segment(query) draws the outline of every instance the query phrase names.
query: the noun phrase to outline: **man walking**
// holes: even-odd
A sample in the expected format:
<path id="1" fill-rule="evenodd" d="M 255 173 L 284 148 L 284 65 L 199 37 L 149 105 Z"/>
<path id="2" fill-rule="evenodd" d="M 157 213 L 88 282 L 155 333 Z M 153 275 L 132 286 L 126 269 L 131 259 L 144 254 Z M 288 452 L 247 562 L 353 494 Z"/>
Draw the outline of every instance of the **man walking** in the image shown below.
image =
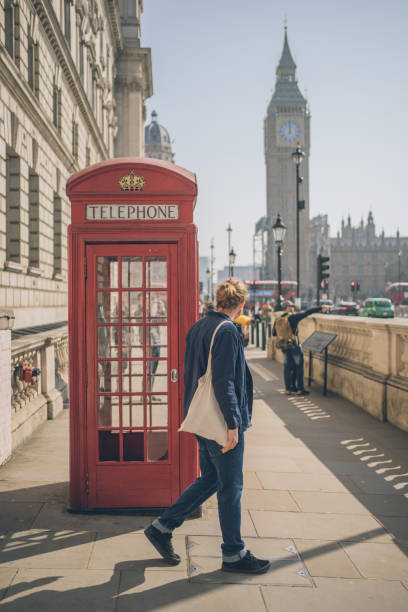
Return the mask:
<path id="1" fill-rule="evenodd" d="M 212 380 L 215 396 L 225 419 L 228 430 L 227 444 L 224 448 L 214 441 L 198 436 L 199 454 L 201 476 L 185 490 L 181 497 L 145 530 L 144 534 L 168 563 L 174 565 L 180 563 L 180 556 L 174 551 L 171 539 L 173 530 L 178 527 L 203 503 L 216 492 L 218 501 L 218 511 L 222 537 L 222 571 L 258 574 L 266 572 L 270 566 L 270 561 L 256 558 L 247 550 L 241 536 L 241 498 L 243 483 L 244 432 L 250 425 L 252 409 L 252 378 L 244 356 L 241 328 L 232 321 L 242 313 L 246 297 L 246 287 L 240 280 L 232 278 L 220 284 L 216 291 L 216 310 L 209 311 L 207 315 L 194 324 L 187 334 L 184 381 L 185 386 L 184 409 L 185 416 L 197 388 L 199 378 L 203 376 L 207 368 L 211 339 L 217 326 L 224 321 L 215 336 L 212 351 Z"/>
<path id="2" fill-rule="evenodd" d="M 282 307 L 285 312 L 275 321 L 272 334 L 274 336 L 278 336 L 278 341 L 282 342 L 281 349 L 284 354 L 284 372 L 285 394 L 309 395 L 309 391 L 305 390 L 304 385 L 304 362 L 303 351 L 300 342 L 298 332 L 298 325 L 301 320 L 312 314 L 319 312 L 326 312 L 330 307 L 320 305 L 299 313 L 294 313 L 295 304 L 289 300 L 282 302 Z M 279 328 L 284 329 L 285 325 L 281 325 L 286 317 L 288 331 L 285 335 L 285 342 L 280 337 Z"/>

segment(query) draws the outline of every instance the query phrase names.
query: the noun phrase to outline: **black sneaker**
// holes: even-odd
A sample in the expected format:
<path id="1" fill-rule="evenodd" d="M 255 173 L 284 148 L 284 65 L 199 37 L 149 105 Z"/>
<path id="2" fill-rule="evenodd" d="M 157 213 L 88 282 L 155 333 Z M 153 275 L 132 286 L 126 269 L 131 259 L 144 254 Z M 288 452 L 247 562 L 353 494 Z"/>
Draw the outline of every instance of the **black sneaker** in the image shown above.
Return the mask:
<path id="1" fill-rule="evenodd" d="M 296 392 L 296 394 L 299 396 L 305 396 L 310 394 L 310 392 L 304 389 L 301 389 Z"/>
<path id="2" fill-rule="evenodd" d="M 152 544 L 160 554 L 168 565 L 176 565 L 180 563 L 181 559 L 179 555 L 174 551 L 172 543 L 172 533 L 164 533 L 152 525 L 150 525 L 144 532 L 145 535 Z"/>
<path id="3" fill-rule="evenodd" d="M 259 559 L 252 555 L 248 549 L 246 554 L 243 558 L 236 562 L 222 562 L 222 571 L 242 573 L 257 574 L 261 574 L 266 572 L 270 567 L 271 563 L 269 560 Z"/>

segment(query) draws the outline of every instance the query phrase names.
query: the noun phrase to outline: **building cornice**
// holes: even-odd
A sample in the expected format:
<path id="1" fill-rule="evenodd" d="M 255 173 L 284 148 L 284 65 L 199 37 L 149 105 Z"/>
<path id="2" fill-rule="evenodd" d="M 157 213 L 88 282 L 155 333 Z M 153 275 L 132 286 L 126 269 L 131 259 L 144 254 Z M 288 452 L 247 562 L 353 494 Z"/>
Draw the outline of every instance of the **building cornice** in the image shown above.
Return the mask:
<path id="1" fill-rule="evenodd" d="M 87 97 L 81 82 L 66 41 L 62 33 L 56 16 L 50 0 L 33 0 L 34 7 L 38 15 L 66 79 L 69 87 L 72 93 L 97 147 L 99 153 L 104 160 L 108 157 L 108 151 L 102 137 Z"/>
<path id="2" fill-rule="evenodd" d="M 119 8 L 117 0 L 104 0 L 105 9 L 107 14 L 109 17 L 109 24 L 112 36 L 115 46 L 115 51 L 118 52 L 123 49 L 123 36 L 121 24 L 121 20 Z"/>

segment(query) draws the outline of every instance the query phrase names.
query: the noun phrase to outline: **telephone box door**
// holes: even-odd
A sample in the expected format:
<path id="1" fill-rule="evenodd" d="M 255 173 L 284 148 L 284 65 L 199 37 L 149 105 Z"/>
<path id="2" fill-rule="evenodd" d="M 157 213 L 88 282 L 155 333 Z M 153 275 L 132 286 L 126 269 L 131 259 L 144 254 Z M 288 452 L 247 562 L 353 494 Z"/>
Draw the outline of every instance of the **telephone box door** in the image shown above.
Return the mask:
<path id="1" fill-rule="evenodd" d="M 180 493 L 177 434 L 179 415 L 178 355 L 177 246 L 170 244 L 125 244 L 95 244 L 86 248 L 87 273 L 86 291 L 87 361 L 87 404 L 86 408 L 88 460 L 88 507 L 161 507 L 170 505 Z"/>

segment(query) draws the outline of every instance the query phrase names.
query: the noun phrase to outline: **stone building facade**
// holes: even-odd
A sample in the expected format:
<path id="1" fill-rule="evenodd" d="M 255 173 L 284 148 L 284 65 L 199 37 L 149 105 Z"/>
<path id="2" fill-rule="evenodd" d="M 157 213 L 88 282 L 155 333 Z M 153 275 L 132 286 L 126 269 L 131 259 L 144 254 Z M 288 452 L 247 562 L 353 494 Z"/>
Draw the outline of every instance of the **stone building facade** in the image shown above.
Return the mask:
<path id="1" fill-rule="evenodd" d="M 408 281 L 408 237 L 401 237 L 398 230 L 395 236 L 386 237 L 383 231 L 377 235 L 373 214 L 370 212 L 365 224 L 362 218 L 358 226 L 352 226 L 351 217 L 347 217 L 347 224 L 343 219 L 341 229 L 336 238 L 330 238 L 330 266 L 331 270 L 330 277 L 331 295 L 336 299 L 343 299 L 351 297 L 350 285 L 351 281 L 360 282 L 360 291 L 357 297 L 362 298 L 383 296 L 387 284 L 400 281 Z"/>
<path id="2" fill-rule="evenodd" d="M 150 50 L 140 48 L 140 19 L 142 8 L 142 0 L 0 0 L 0 306 L 12 308 L 15 314 L 15 329 L 54 323 L 67 320 L 67 229 L 70 219 L 69 203 L 65 193 L 65 184 L 71 174 L 88 165 L 116 155 L 143 155 L 144 99 L 152 94 Z M 131 115 L 132 131 L 126 128 Z M 124 139 L 123 133 L 130 134 L 131 138 Z"/>
<path id="3" fill-rule="evenodd" d="M 158 115 L 156 111 L 153 111 L 151 115 L 151 122 L 145 128 L 145 153 L 146 157 L 155 158 L 174 163 L 174 154 L 172 150 L 171 142 L 169 134 L 165 127 L 158 123 L 157 119 Z"/>
<path id="4" fill-rule="evenodd" d="M 300 176 L 304 178 L 299 190 L 299 199 L 305 201 L 305 207 L 300 212 L 300 253 L 307 253 L 309 249 L 309 164 L 310 142 L 310 116 L 306 100 L 298 86 L 296 74 L 296 66 L 289 47 L 286 27 L 285 26 L 284 45 L 279 64 L 277 68 L 275 89 L 268 107 L 264 126 L 267 185 L 267 217 L 272 220 L 270 226 L 275 222 L 278 212 L 287 228 L 282 261 L 282 276 L 291 280 L 296 280 L 296 169 L 291 156 L 299 142 L 305 156 L 300 167 Z M 267 269 L 267 278 L 276 278 L 276 250 L 271 229 L 268 229 L 266 265 Z M 306 295 L 310 286 L 309 258 L 300 257 L 300 273 L 301 293 Z"/>
<path id="5" fill-rule="evenodd" d="M 327 215 L 318 215 L 310 220 L 310 244 L 311 266 L 315 281 L 315 287 L 317 282 L 317 266 L 316 261 L 319 253 L 330 256 L 329 297 L 336 301 L 343 299 L 364 299 L 368 297 L 379 297 L 384 296 L 386 287 L 391 283 L 408 281 L 408 237 L 401 237 L 397 229 L 395 236 L 386 237 L 384 232 L 377 234 L 373 213 L 370 211 L 366 223 L 362 218 L 359 225 L 353 226 L 350 214 L 346 222 L 342 219 L 341 228 L 336 237 L 330 237 L 330 228 Z M 352 295 L 350 285 L 352 281 L 359 283 L 360 291 Z"/>

